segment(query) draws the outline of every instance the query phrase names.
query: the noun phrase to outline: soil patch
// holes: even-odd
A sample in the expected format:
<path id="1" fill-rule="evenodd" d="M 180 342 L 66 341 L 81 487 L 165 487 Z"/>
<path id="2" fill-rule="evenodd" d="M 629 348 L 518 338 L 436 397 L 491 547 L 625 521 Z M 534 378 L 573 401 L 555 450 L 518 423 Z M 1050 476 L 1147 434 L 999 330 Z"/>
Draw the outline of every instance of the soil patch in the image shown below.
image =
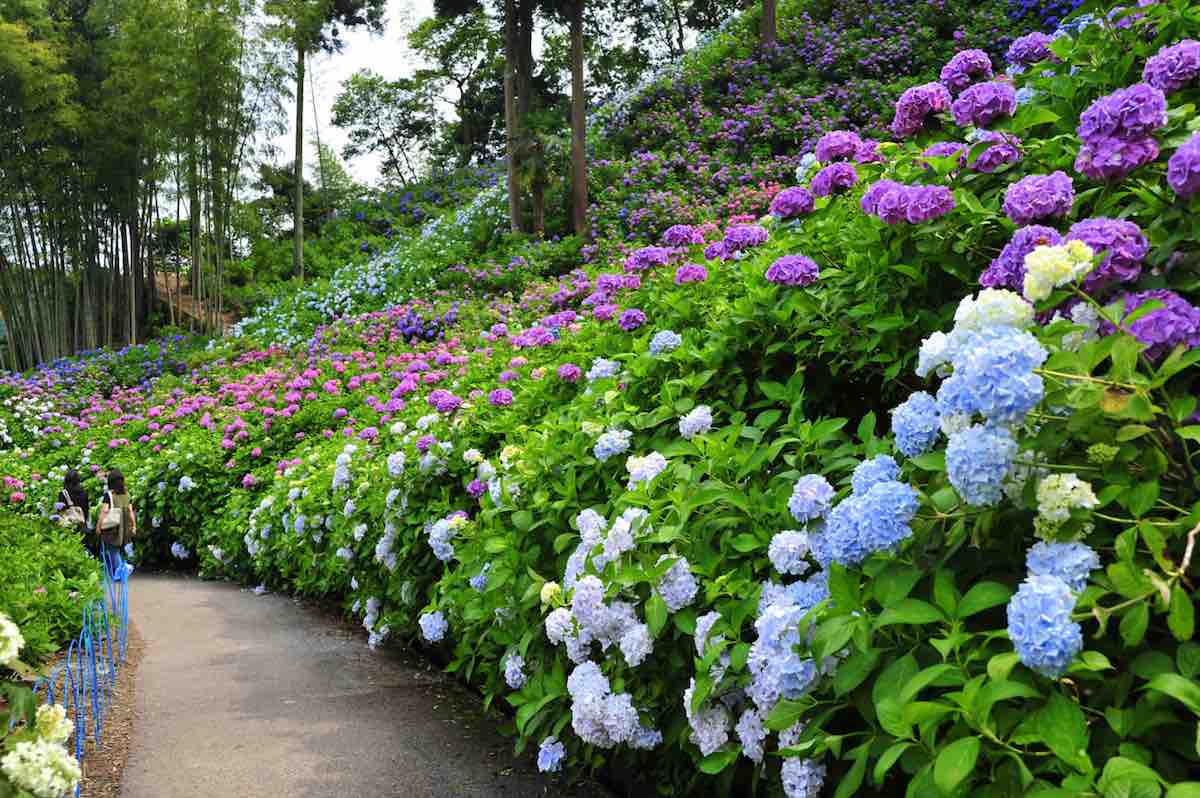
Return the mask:
<path id="1" fill-rule="evenodd" d="M 136 625 L 131 623 L 128 634 L 125 661 L 119 671 L 108 713 L 104 723 L 99 748 L 90 740 L 82 764 L 83 777 L 80 793 L 80 798 L 117 798 L 121 792 L 121 782 L 128 757 L 131 737 L 136 720 L 134 709 L 135 677 L 146 647 Z"/>

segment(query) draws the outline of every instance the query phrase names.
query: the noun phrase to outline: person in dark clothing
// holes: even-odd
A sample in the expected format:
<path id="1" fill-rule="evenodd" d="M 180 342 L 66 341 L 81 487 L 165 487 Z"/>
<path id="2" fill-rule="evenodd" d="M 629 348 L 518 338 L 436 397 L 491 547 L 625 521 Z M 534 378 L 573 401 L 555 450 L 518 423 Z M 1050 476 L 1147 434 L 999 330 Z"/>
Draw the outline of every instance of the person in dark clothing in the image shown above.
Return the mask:
<path id="1" fill-rule="evenodd" d="M 90 511 L 90 501 L 86 490 L 82 485 L 79 473 L 74 469 L 69 469 L 64 476 L 63 487 L 58 500 L 63 506 L 61 511 L 62 515 L 83 537 L 87 548 L 93 555 L 98 556 L 100 551 L 98 543 L 90 533 L 89 523 Z"/>

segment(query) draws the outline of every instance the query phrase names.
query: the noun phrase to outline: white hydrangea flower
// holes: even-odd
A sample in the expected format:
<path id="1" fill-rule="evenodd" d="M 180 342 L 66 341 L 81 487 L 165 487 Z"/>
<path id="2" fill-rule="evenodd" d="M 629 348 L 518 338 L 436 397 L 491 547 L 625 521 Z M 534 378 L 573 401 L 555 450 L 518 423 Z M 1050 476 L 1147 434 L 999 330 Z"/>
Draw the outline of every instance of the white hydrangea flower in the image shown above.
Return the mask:
<path id="1" fill-rule="evenodd" d="M 61 744 L 39 738 L 35 741 L 25 741 L 17 743 L 10 752 L 0 760 L 0 769 L 18 790 L 24 790 L 39 798 L 59 798 L 74 789 L 81 779 L 81 770 L 77 761 Z"/>
<path id="2" fill-rule="evenodd" d="M 10 667 L 17 659 L 21 650 L 25 644 L 24 638 L 16 624 L 4 614 L 0 614 L 0 667 Z"/>
<path id="3" fill-rule="evenodd" d="M 1005 326 L 1021 329 L 1029 328 L 1034 323 L 1034 309 L 1032 305 L 1014 292 L 1000 289 L 983 289 L 975 299 L 968 294 L 960 303 L 955 314 L 955 328 L 963 330 L 976 330 L 996 326 Z"/>
<path id="4" fill-rule="evenodd" d="M 1098 500 L 1090 484 L 1073 473 L 1062 473 L 1046 476 L 1039 482 L 1037 490 L 1038 514 L 1035 524 L 1038 534 L 1044 537 L 1069 519 L 1072 510 L 1077 508 L 1092 509 L 1097 506 Z"/>
<path id="5" fill-rule="evenodd" d="M 1060 245 L 1048 245 L 1038 246 L 1026 256 L 1024 263 L 1026 269 L 1023 286 L 1024 297 L 1032 302 L 1040 301 L 1049 297 L 1054 288 L 1063 286 L 1076 281 L 1088 274 L 1094 267 L 1093 259 L 1094 253 L 1092 249 L 1081 241 L 1072 240 Z"/>

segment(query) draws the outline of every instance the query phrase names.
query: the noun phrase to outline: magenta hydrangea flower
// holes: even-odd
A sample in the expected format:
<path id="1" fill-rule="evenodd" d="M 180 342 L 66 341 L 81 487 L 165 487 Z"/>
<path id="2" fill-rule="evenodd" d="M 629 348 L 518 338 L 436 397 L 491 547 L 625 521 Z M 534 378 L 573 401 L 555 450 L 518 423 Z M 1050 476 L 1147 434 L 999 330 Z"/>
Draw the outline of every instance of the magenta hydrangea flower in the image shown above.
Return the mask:
<path id="1" fill-rule="evenodd" d="M 985 51 L 977 49 L 969 49 L 958 52 L 942 68 L 939 76 L 941 82 L 952 92 L 960 92 L 976 82 L 982 80 L 989 80 L 993 74 L 993 68 L 990 58 Z"/>
<path id="2" fill-rule="evenodd" d="M 675 285 L 681 285 L 696 282 L 702 282 L 706 280 L 708 276 L 707 270 L 702 265 L 691 263 L 686 263 L 678 268 L 675 275 Z"/>
<path id="3" fill-rule="evenodd" d="M 1015 90 L 1009 82 L 992 81 L 969 86 L 951 104 L 951 112 L 957 124 L 962 127 L 973 126 L 984 127 L 996 120 L 1011 115 L 1016 109 L 1016 97 Z"/>
<path id="4" fill-rule="evenodd" d="M 1006 53 L 1008 63 L 1025 66 L 1054 58 L 1050 45 L 1054 40 L 1051 35 L 1041 32 L 1035 32 L 1016 38 L 1009 47 Z"/>
<path id="5" fill-rule="evenodd" d="M 1077 132 L 1080 138 L 1086 143 L 1095 143 L 1102 139 L 1115 138 L 1127 140 L 1143 139 L 1165 125 L 1167 120 L 1165 95 L 1162 90 L 1147 83 L 1138 83 L 1096 100 L 1081 114 Z"/>
<path id="6" fill-rule="evenodd" d="M 971 165 L 976 171 L 987 173 L 995 172 L 1003 167 L 1018 162 L 1021 157 L 1021 140 L 1012 134 L 984 130 L 981 134 L 981 140 L 993 144 L 979 154 Z"/>
<path id="7" fill-rule="evenodd" d="M 778 258 L 767 270 L 765 274 L 765 279 L 773 284 L 796 287 L 808 286 L 819 278 L 819 268 L 813 260 L 803 255 L 789 255 Z"/>
<path id="8" fill-rule="evenodd" d="M 646 315 L 640 310 L 635 308 L 631 308 L 624 311 L 619 318 L 618 323 L 621 328 L 626 331 L 632 331 L 637 329 L 646 323 Z"/>
<path id="9" fill-rule="evenodd" d="M 1137 279 L 1141 272 L 1142 261 L 1149 250 L 1149 242 L 1135 223 L 1125 220 L 1096 217 L 1077 222 L 1069 230 L 1065 240 L 1078 240 L 1088 245 L 1097 254 L 1103 253 L 1104 257 L 1100 264 L 1086 276 L 1083 285 L 1085 291 L 1092 292 L 1114 283 L 1130 282 Z"/>
<path id="10" fill-rule="evenodd" d="M 733 253 L 742 251 L 765 243 L 769 237 L 768 231 L 763 227 L 759 225 L 743 224 L 745 225 L 734 225 L 728 228 L 725 234 L 723 242 L 723 256 L 727 257 Z"/>
<path id="11" fill-rule="evenodd" d="M 572 363 L 560 364 L 556 370 L 557 376 L 564 381 L 571 383 L 578 381 L 582 375 L 582 369 L 578 366 Z"/>
<path id="12" fill-rule="evenodd" d="M 662 242 L 667 245 L 672 247 L 683 246 L 687 246 L 695 244 L 703 244 L 704 240 L 702 232 L 690 225 L 682 224 L 677 224 L 670 227 L 663 233 Z"/>
<path id="13" fill-rule="evenodd" d="M 857 172 L 852 164 L 844 162 L 835 162 L 821 169 L 813 178 L 811 182 L 811 191 L 815 196 L 824 197 L 851 188 L 858 181 Z"/>
<path id="14" fill-rule="evenodd" d="M 1200 42 L 1190 39 L 1185 39 L 1172 46 L 1162 48 L 1156 55 L 1148 59 L 1143 71 L 1143 80 L 1164 93 L 1169 94 L 1179 90 L 1196 81 L 1200 74 Z"/>
<path id="15" fill-rule="evenodd" d="M 818 141 L 815 147 L 814 153 L 818 161 L 824 163 L 852 159 L 863 142 L 859 135 L 852 131 L 839 130 L 826 133 Z"/>
<path id="16" fill-rule="evenodd" d="M 1155 160 L 1159 154 L 1159 147 L 1157 141 L 1150 137 L 1129 140 L 1120 138 L 1110 137 L 1097 139 L 1082 145 L 1075 162 L 1075 170 L 1089 178 L 1098 182 L 1116 181 L 1122 179 L 1137 169 Z"/>
<path id="17" fill-rule="evenodd" d="M 1199 132 L 1178 148 L 1168 161 L 1167 178 L 1168 183 L 1174 192 L 1181 197 L 1187 198 L 1200 191 L 1200 134 Z"/>
<path id="18" fill-rule="evenodd" d="M 1048 175 L 1030 175 L 1010 185 L 1006 192 L 1003 206 L 1006 214 L 1015 224 L 1025 225 L 1037 220 L 1049 218 L 1061 218 L 1067 216 L 1071 210 L 1074 200 L 1074 192 L 1071 178 L 1062 171 L 1056 171 Z"/>
<path id="19" fill-rule="evenodd" d="M 1152 359 L 1158 359 L 1181 344 L 1190 349 L 1200 346 L 1200 308 L 1195 307 L 1173 291 L 1162 289 L 1157 289 L 1133 294 L 1122 295 L 1124 319 L 1148 301 L 1160 301 L 1165 307 L 1152 310 L 1127 325 L 1123 325 L 1134 337 L 1147 346 L 1146 355 Z M 1114 326 L 1102 319 L 1100 332 L 1104 335 L 1112 334 L 1115 330 Z"/>
<path id="20" fill-rule="evenodd" d="M 897 101 L 895 115 L 890 127 L 893 134 L 900 138 L 908 138 L 924 127 L 928 118 L 932 114 L 949 110 L 951 103 L 950 92 L 940 83 L 928 83 L 906 89 Z"/>
<path id="21" fill-rule="evenodd" d="M 1062 236 L 1052 228 L 1036 225 L 1019 228 L 1011 239 L 983 273 L 979 280 L 980 284 L 989 288 L 1006 288 L 1019 292 L 1023 290 L 1025 270 L 1024 263 L 1025 257 L 1039 246 L 1055 246 L 1062 243 Z"/>
<path id="22" fill-rule="evenodd" d="M 796 186 L 784 189 L 774 196 L 769 208 L 769 212 L 778 219 L 788 219 L 809 213 L 814 209 L 814 199 L 811 193 L 805 188 Z"/>
<path id="23" fill-rule="evenodd" d="M 504 388 L 499 388 L 491 391 L 488 395 L 488 400 L 491 405 L 499 407 L 512 405 L 513 399 L 513 394 L 511 390 Z"/>

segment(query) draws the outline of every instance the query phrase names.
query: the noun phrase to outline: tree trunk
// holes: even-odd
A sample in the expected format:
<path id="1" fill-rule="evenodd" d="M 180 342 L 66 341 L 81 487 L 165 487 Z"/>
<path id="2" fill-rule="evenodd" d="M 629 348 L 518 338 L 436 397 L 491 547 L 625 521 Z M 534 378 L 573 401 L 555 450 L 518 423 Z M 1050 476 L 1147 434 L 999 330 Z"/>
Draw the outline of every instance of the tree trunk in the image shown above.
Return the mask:
<path id="1" fill-rule="evenodd" d="M 764 46 L 775 45 L 777 37 L 777 0 L 763 0 L 763 9 L 761 31 L 761 41 Z"/>
<path id="2" fill-rule="evenodd" d="M 304 227 L 303 204 L 303 173 L 304 147 L 303 126 L 304 104 L 305 56 L 303 43 L 298 38 L 296 52 L 297 87 L 296 94 L 295 172 L 294 237 L 294 250 L 293 255 L 294 269 L 302 282 L 304 278 L 304 256 L 303 247 Z"/>
<path id="3" fill-rule="evenodd" d="M 508 199 L 511 230 L 515 233 L 521 232 L 521 208 L 517 150 L 518 135 L 516 93 L 517 26 L 515 0 L 505 0 L 504 35 L 505 60 L 504 69 L 504 95 L 506 142 Z"/>
<path id="4" fill-rule="evenodd" d="M 572 220 L 575 233 L 581 237 L 585 235 L 588 198 L 586 148 L 586 117 L 584 85 L 583 30 L 584 0 L 578 0 L 572 5 L 571 28 L 572 113 L 572 159 L 573 209 Z"/>

